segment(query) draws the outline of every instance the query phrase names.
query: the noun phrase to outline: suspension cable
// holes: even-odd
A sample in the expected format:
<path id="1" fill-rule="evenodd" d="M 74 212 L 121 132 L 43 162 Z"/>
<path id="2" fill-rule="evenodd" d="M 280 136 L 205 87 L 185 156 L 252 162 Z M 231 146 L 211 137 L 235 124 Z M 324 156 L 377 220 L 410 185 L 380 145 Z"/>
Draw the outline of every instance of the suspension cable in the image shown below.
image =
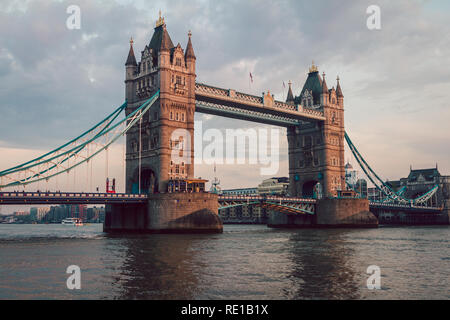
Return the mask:
<path id="1" fill-rule="evenodd" d="M 118 138 L 126 133 L 154 103 L 159 98 L 159 89 L 155 94 L 125 118 L 114 125 L 112 123 L 118 115 L 118 113 L 114 113 L 107 118 L 109 122 L 95 136 L 72 148 L 61 153 L 63 147 L 67 146 L 71 143 L 76 142 L 76 139 L 42 156 L 23 164 L 0 172 L 0 176 L 4 176 L 13 182 L 4 182 L 0 187 L 4 187 L 18 185 L 24 185 L 40 181 L 46 178 L 51 178 L 60 174 L 67 172 L 94 157 L 98 154 L 106 149 L 110 145 L 115 142 Z M 117 126 L 125 124 L 124 129 L 118 134 L 114 136 L 102 147 L 97 151 L 92 153 L 86 158 L 72 165 L 70 165 L 70 159 L 78 155 L 80 151 L 84 149 L 89 144 L 95 143 L 94 141 L 119 128 Z M 36 173 L 32 173 L 29 177 L 25 174 L 27 169 L 43 163 L 52 163 L 49 168 Z M 15 172 L 25 176 L 23 178 L 15 179 L 8 176 Z M 56 173 L 50 174 L 50 171 L 56 168 L 58 170 L 63 163 L 66 167 Z M 52 152 L 57 154 L 47 159 L 43 159 L 48 155 L 52 155 Z M 52 161 L 63 156 L 66 156 L 63 160 Z M 44 173 L 47 173 L 47 177 L 41 178 Z M 92 131 L 92 129 L 86 132 L 83 136 Z M 126 102 L 120 110 L 121 111 L 124 109 Z M 40 161 L 38 163 L 30 164 L 36 161 Z"/>
<path id="2" fill-rule="evenodd" d="M 139 122 L 139 146 L 138 144 L 139 152 L 139 194 L 141 194 L 141 173 L 142 155 L 142 143 L 141 139 L 142 135 L 142 117 L 141 115 Z"/>
<path id="3" fill-rule="evenodd" d="M 408 199 L 403 196 L 405 191 L 406 187 L 403 188 L 398 192 L 393 191 L 391 187 L 380 178 L 364 159 L 359 152 L 356 147 L 352 142 L 346 132 L 345 134 L 345 138 L 349 147 L 353 154 L 360 167 L 363 171 L 367 177 L 375 186 L 379 190 L 387 197 L 383 202 L 388 198 L 394 201 L 398 201 L 403 203 L 418 204 L 425 203 L 423 202 L 427 201 L 435 194 L 439 187 L 438 183 L 434 187 L 424 194 L 414 199 Z"/>

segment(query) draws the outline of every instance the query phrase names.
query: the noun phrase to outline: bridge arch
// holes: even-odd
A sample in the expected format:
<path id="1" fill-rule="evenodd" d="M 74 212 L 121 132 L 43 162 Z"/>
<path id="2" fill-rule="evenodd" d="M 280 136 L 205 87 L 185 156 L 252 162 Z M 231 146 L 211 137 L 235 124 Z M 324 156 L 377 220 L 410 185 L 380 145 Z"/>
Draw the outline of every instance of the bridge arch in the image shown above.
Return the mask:
<path id="1" fill-rule="evenodd" d="M 317 185 L 318 181 L 316 180 L 310 180 L 305 182 L 304 182 L 302 186 L 302 197 L 305 198 L 312 198 L 314 197 L 315 187 Z"/>
<path id="2" fill-rule="evenodd" d="M 143 166 L 141 171 L 140 184 L 140 194 L 151 194 L 159 192 L 158 181 L 158 177 L 154 170 L 147 166 Z M 134 171 L 132 183 L 132 193 L 139 193 L 139 168 L 136 168 Z"/>

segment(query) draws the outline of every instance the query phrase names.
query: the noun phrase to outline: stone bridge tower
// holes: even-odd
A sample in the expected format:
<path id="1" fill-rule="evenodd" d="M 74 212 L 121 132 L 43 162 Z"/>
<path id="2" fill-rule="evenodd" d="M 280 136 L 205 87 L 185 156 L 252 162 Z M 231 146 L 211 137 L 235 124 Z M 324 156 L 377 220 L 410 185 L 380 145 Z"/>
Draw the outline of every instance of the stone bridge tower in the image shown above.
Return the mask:
<path id="1" fill-rule="evenodd" d="M 156 24 L 152 38 L 141 53 L 141 61 L 137 64 L 133 49 L 133 43 L 131 39 L 129 54 L 126 63 L 125 93 L 128 104 L 125 114 L 129 114 L 160 90 L 160 98 L 143 117 L 142 122 L 138 122 L 127 132 L 126 141 L 126 193 L 145 193 L 166 192 L 168 179 L 192 178 L 194 174 L 194 140 L 195 84 L 196 75 L 195 67 L 196 59 L 192 45 L 190 31 L 188 35 L 188 42 L 185 52 L 180 45 L 174 46 L 166 28 L 165 20 L 160 16 Z"/>
<path id="2" fill-rule="evenodd" d="M 331 197 L 336 196 L 338 190 L 345 190 L 344 147 L 344 99 L 338 78 L 336 88 L 328 89 L 324 74 L 320 76 L 317 67 L 312 63 L 307 79 L 299 96 L 293 99 L 292 91 L 288 96 L 288 103 L 293 103 L 310 108 L 315 108 L 323 111 L 327 120 L 319 122 L 304 122 L 297 127 L 288 127 L 289 167 L 289 176 L 290 182 L 289 191 L 291 196 L 309 197 L 320 192 L 325 197 Z"/>

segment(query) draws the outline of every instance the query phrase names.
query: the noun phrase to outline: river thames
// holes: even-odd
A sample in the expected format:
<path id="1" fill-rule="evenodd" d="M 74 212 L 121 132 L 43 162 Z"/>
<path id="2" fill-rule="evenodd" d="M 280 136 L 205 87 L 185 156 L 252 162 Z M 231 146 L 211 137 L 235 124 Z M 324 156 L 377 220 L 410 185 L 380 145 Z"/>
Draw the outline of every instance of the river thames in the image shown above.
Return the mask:
<path id="1" fill-rule="evenodd" d="M 450 226 L 410 227 L 381 227 L 377 229 L 304 229 L 290 230 L 270 229 L 263 225 L 225 225 L 223 234 L 205 235 L 110 235 L 103 233 L 101 224 L 93 224 L 80 227 L 60 225 L 4 225 L 0 226 L 0 299 L 288 299 L 450 299 Z M 81 270 L 81 290 L 69 290 L 65 284 L 69 276 L 66 272 L 68 265 L 78 265 Z M 367 285 L 367 268 L 371 265 L 379 266 L 381 271 L 381 289 L 368 290 Z"/>

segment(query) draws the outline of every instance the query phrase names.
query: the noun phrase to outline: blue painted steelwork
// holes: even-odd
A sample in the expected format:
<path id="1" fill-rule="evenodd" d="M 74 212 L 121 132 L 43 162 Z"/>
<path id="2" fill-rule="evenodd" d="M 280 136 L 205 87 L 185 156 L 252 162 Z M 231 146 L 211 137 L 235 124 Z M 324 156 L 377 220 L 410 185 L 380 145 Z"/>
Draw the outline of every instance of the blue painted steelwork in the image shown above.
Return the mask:
<path id="1" fill-rule="evenodd" d="M 361 155 L 355 146 L 352 142 L 347 133 L 345 133 L 345 139 L 348 145 L 359 165 L 368 178 L 375 186 L 379 190 L 388 198 L 392 201 L 402 203 L 408 203 L 412 205 L 423 203 L 427 201 L 435 194 L 439 187 L 439 185 L 436 185 L 430 190 L 426 193 L 414 199 L 408 199 L 403 196 L 404 190 L 401 194 L 394 191 L 392 189 L 389 185 L 382 180 L 368 164 Z"/>
<path id="2" fill-rule="evenodd" d="M 247 205 L 254 205 L 264 207 L 268 207 L 275 210 L 281 210 L 284 212 L 291 214 L 309 214 L 313 215 L 316 201 L 317 200 L 311 199 L 283 197 L 272 196 L 250 195 L 247 196 L 243 195 L 239 196 L 227 195 L 221 195 L 219 198 L 219 210 Z"/>
<path id="3" fill-rule="evenodd" d="M 127 102 L 124 103 L 112 113 L 93 127 L 65 144 L 39 157 L 21 164 L 17 166 L 1 171 L 0 172 L 0 176 L 3 176 L 7 174 L 12 173 L 30 168 L 34 166 L 42 164 L 52 160 L 56 158 L 56 157 L 51 158 L 44 161 L 40 162 L 30 165 L 34 162 L 39 161 L 52 154 L 54 154 L 73 143 L 88 135 L 88 134 L 92 132 L 106 122 L 111 119 L 110 123 L 115 120 L 118 115 L 126 108 Z M 77 148 L 74 148 L 62 154 L 58 155 L 60 156 L 70 152 L 75 152 Z M 101 133 L 107 126 L 99 132 Z"/>
<path id="4" fill-rule="evenodd" d="M 244 202 L 246 203 L 229 204 L 221 206 L 219 206 L 219 210 L 226 209 L 230 208 L 237 207 L 245 205 L 253 205 L 261 203 L 259 202 Z"/>
<path id="5" fill-rule="evenodd" d="M 269 201 L 265 202 L 275 207 L 290 209 L 294 212 L 296 213 L 300 213 L 314 215 L 315 213 L 311 211 L 301 208 L 290 205 L 276 203 Z"/>
<path id="6" fill-rule="evenodd" d="M 13 182 L 4 184 L 0 184 L 0 188 L 15 186 L 20 185 L 25 185 L 43 180 L 47 180 L 62 173 L 67 172 L 76 167 L 88 161 L 109 147 L 113 143 L 127 132 L 149 109 L 159 98 L 159 89 L 154 95 L 126 117 L 114 124 L 114 122 L 120 113 L 125 109 L 127 102 L 117 109 L 111 114 L 92 128 L 88 130 L 78 137 L 63 145 L 39 157 L 9 169 L 0 172 L 0 178 L 7 177 L 13 173 L 32 172 L 31 175 L 25 178 L 16 180 L 10 177 Z M 76 155 L 88 145 L 110 133 L 121 125 L 126 127 L 112 138 L 112 139 L 96 152 L 77 163 L 53 174 L 42 177 L 45 174 L 56 168 Z M 57 153 L 67 146 L 80 140 L 101 126 L 104 123 L 105 127 L 95 134 L 93 138 L 88 139 L 75 147 L 57 155 Z M 44 171 L 38 168 L 46 163 L 48 166 Z M 55 161 L 54 160 L 64 156 L 63 160 Z M 56 154 L 49 158 L 44 157 Z"/>
<path id="7" fill-rule="evenodd" d="M 228 117 L 243 120 L 257 122 L 262 122 L 262 123 L 285 127 L 299 125 L 300 123 L 299 121 L 292 118 L 261 112 L 254 111 L 230 106 L 201 101 L 196 101 L 196 112 Z"/>

